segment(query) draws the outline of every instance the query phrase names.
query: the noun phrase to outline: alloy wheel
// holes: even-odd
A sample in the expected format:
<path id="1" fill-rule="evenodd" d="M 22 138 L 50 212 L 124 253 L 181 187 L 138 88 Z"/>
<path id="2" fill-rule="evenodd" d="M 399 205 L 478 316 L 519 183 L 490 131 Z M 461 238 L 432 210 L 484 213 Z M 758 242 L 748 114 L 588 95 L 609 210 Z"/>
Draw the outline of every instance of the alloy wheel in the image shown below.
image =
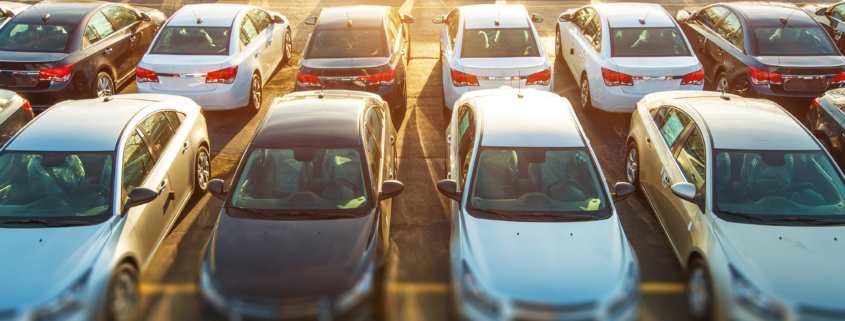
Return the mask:
<path id="1" fill-rule="evenodd" d="M 113 84 L 110 78 L 106 75 L 101 75 L 97 85 L 97 96 L 100 97 L 108 96 L 112 96 L 114 91 Z"/>
<path id="2" fill-rule="evenodd" d="M 138 301 L 138 285 L 135 277 L 129 270 L 122 270 L 115 278 L 113 282 L 112 289 L 111 311 L 113 312 L 113 317 L 115 321 L 131 320 Z"/>
<path id="3" fill-rule="evenodd" d="M 581 106 L 582 110 L 587 110 L 588 105 L 590 97 L 589 96 L 589 86 L 588 82 L 585 78 L 581 83 Z"/>
<path id="4" fill-rule="evenodd" d="M 561 50 L 561 41 L 560 30 L 556 30 L 555 44 L 555 48 L 556 54 L 562 55 Z"/>
<path id="5" fill-rule="evenodd" d="M 627 179 L 629 183 L 635 183 L 638 173 L 637 150 L 633 148 L 629 150 L 628 155 L 626 159 L 626 173 Z"/>
<path id="6" fill-rule="evenodd" d="M 291 57 L 292 49 L 292 45 L 291 36 L 289 32 L 285 34 L 285 59 L 290 59 Z"/>
<path id="7" fill-rule="evenodd" d="M 255 109 L 257 110 L 260 109 L 262 101 L 261 102 L 262 96 L 262 91 L 261 84 L 260 80 L 257 75 L 253 77 L 252 84 L 252 97 Z"/>
<path id="8" fill-rule="evenodd" d="M 210 177 L 210 164 L 208 152 L 205 148 L 202 148 L 198 154 L 196 167 L 197 173 L 197 182 L 199 186 L 202 190 L 206 190 Z"/>
<path id="9" fill-rule="evenodd" d="M 704 316 L 708 313 L 709 303 L 711 296 L 709 292 L 706 276 L 706 272 L 702 268 L 697 268 L 691 272 L 689 278 L 687 286 L 687 294 L 688 306 L 692 315 L 697 317 Z"/>

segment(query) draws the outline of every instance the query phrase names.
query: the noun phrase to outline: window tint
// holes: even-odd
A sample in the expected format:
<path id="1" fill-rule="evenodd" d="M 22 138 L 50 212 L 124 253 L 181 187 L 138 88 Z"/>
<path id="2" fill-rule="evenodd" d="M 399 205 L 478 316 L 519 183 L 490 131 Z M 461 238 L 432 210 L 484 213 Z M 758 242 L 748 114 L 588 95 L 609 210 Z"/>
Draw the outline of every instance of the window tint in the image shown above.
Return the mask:
<path id="1" fill-rule="evenodd" d="M 387 51 L 383 49 L 384 37 L 381 31 L 377 29 L 362 29 L 358 30 L 316 30 L 310 42 L 310 48 L 308 51 L 308 58 L 342 58 L 365 57 L 385 57 Z"/>
<path id="2" fill-rule="evenodd" d="M 101 12 L 96 12 L 92 17 L 88 25 L 97 35 L 101 39 L 106 37 L 115 32 L 115 30 L 113 26 L 106 16 Z"/>
<path id="3" fill-rule="evenodd" d="M 686 126 L 692 122 L 688 115 L 674 108 L 661 108 L 655 117 L 655 121 L 661 135 L 669 147 L 673 146 L 676 139 L 682 133 Z"/>
<path id="4" fill-rule="evenodd" d="M 62 26 L 38 24 L 25 24 L 9 23 L 0 30 L 0 50 L 35 52 L 65 52 L 71 31 L 73 27 L 67 26 Z"/>
<path id="5" fill-rule="evenodd" d="M 167 27 L 161 31 L 159 36 L 151 51 L 152 54 L 171 54 L 204 55 L 224 55 L 228 54 L 230 28 L 180 27 Z M 242 41 L 246 39 L 245 45 L 249 43 L 248 39 L 242 37 Z"/>
<path id="6" fill-rule="evenodd" d="M 365 145 L 372 181 L 373 186 L 377 191 L 380 187 L 381 163 L 381 148 L 378 139 L 379 135 L 375 133 L 369 127 L 365 131 L 367 135 L 365 140 L 367 145 Z"/>
<path id="7" fill-rule="evenodd" d="M 676 159 L 687 181 L 695 185 L 699 193 L 701 193 L 706 179 L 706 155 L 705 142 L 699 129 L 695 128 L 690 134 L 676 157 Z"/>
<path id="8" fill-rule="evenodd" d="M 258 36 L 258 31 L 255 26 L 249 18 L 250 17 L 244 17 L 241 27 L 241 36 L 240 36 L 243 47 L 247 46 L 254 39 Z"/>
<path id="9" fill-rule="evenodd" d="M 120 6 L 112 6 L 105 9 L 105 10 L 113 19 L 117 25 L 117 29 L 121 29 L 134 23 L 139 20 L 134 11 L 128 8 Z"/>
<path id="10" fill-rule="evenodd" d="M 463 39 L 461 57 L 466 58 L 501 57 L 539 57 L 539 52 L 532 31 L 528 28 L 512 28 L 502 29 L 494 28 L 492 29 L 465 29 L 465 34 Z"/>
<path id="11" fill-rule="evenodd" d="M 96 34 L 91 28 L 90 26 L 86 26 L 85 30 L 84 31 L 84 36 L 88 44 L 93 44 L 97 42 L 98 38 Z"/>
<path id="12" fill-rule="evenodd" d="M 841 4 L 833 8 L 831 14 L 830 12 L 830 16 L 838 20 L 843 21 L 843 16 L 845 16 L 845 4 Z"/>
<path id="13" fill-rule="evenodd" d="M 669 28 L 617 28 L 611 29 L 611 57 L 643 57 L 666 56 L 689 56 L 691 55 L 681 32 L 675 27 Z"/>
<path id="14" fill-rule="evenodd" d="M 392 50 L 394 48 L 397 41 L 398 33 L 399 32 L 396 25 L 395 25 L 391 22 L 392 23 L 388 23 L 388 29 L 387 27 L 390 44 L 389 42 L 389 45 Z"/>
<path id="15" fill-rule="evenodd" d="M 575 13 L 571 20 L 574 24 L 579 30 L 583 29 L 584 26 L 588 20 L 592 15 L 594 11 L 590 8 L 587 8 L 580 10 Z"/>
<path id="16" fill-rule="evenodd" d="M 755 28 L 754 31 L 758 44 L 759 54 L 765 56 L 798 56 L 821 55 L 839 55 L 834 48 L 824 30 L 815 26 L 808 27 L 793 27 L 785 28 L 777 27 Z"/>
<path id="17" fill-rule="evenodd" d="M 738 18 L 734 13 L 730 13 L 719 26 L 716 31 L 720 35 L 731 43 L 735 46 L 742 48 L 742 44 L 743 35 L 741 26 L 740 22 Z"/>
<path id="18" fill-rule="evenodd" d="M 467 124 L 465 129 L 461 130 L 464 134 L 460 135 L 458 154 L 458 167 L 460 178 L 459 183 L 462 189 L 466 181 L 473 153 L 475 136 L 474 134 L 475 130 L 475 121 L 472 110 L 468 107 L 464 107 L 465 109 L 464 114 Z"/>
<path id="19" fill-rule="evenodd" d="M 456 38 L 458 34 L 460 18 L 460 13 L 458 9 L 454 9 L 450 14 L 448 18 L 448 33 L 451 44 L 451 47 L 454 51 L 454 47 L 456 42 Z"/>
<path id="20" fill-rule="evenodd" d="M 469 128 L 471 115 L 468 108 L 462 108 L 459 116 L 460 122 L 459 120 L 458 135 L 458 142 L 462 141 L 464 136 Z"/>
<path id="21" fill-rule="evenodd" d="M 584 27 L 583 33 L 586 38 L 588 42 L 592 44 L 596 50 L 600 52 L 601 50 L 602 31 L 601 19 L 597 16 L 588 22 L 587 26 Z"/>
<path id="22" fill-rule="evenodd" d="M 177 131 L 181 124 L 181 121 L 177 115 L 177 113 L 173 111 L 165 111 L 164 113 L 170 122 L 175 132 L 176 131 Z"/>
<path id="23" fill-rule="evenodd" d="M 174 132 L 167 118 L 163 112 L 159 112 L 146 118 L 139 124 L 139 128 L 147 135 L 153 145 L 153 149 L 157 154 L 163 154 L 168 144 L 174 136 Z"/>
<path id="24" fill-rule="evenodd" d="M 380 147 L 383 140 L 383 120 L 382 111 L 376 107 L 374 107 L 369 109 L 366 117 L 365 122 L 367 129 L 371 130 L 376 136 L 377 143 L 378 143 Z"/>
<path id="25" fill-rule="evenodd" d="M 250 10 L 250 14 L 257 23 L 258 25 L 257 31 L 260 32 L 267 28 L 272 24 L 272 20 L 269 14 L 263 10 L 257 9 Z"/>
<path id="26" fill-rule="evenodd" d="M 153 157 L 144 141 L 137 131 L 133 131 L 127 141 L 125 151 L 124 149 L 123 177 L 122 184 L 127 195 L 136 187 L 142 186 L 152 170 L 155 164 Z"/>
<path id="27" fill-rule="evenodd" d="M 697 20 L 704 25 L 712 29 L 719 21 L 724 14 L 728 12 L 728 9 L 720 6 L 717 6 L 704 9 L 697 15 Z"/>

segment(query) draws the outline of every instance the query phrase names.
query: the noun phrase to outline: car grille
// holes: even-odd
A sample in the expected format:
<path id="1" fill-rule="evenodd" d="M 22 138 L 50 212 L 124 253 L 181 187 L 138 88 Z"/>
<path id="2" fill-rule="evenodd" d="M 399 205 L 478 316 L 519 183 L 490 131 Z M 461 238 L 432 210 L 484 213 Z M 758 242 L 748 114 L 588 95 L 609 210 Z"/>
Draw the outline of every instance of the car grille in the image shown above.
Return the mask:
<path id="1" fill-rule="evenodd" d="M 514 306 L 516 318 L 514 320 L 524 321 L 533 320 L 556 320 L 579 321 L 588 321 L 597 320 L 596 313 L 597 304 L 594 302 L 585 302 L 573 304 L 555 304 L 539 303 L 520 301 L 515 301 Z"/>
<path id="2" fill-rule="evenodd" d="M 845 320 L 845 310 L 839 310 L 822 307 L 806 306 L 800 306 L 798 310 L 799 319 L 803 321 L 822 321 Z"/>

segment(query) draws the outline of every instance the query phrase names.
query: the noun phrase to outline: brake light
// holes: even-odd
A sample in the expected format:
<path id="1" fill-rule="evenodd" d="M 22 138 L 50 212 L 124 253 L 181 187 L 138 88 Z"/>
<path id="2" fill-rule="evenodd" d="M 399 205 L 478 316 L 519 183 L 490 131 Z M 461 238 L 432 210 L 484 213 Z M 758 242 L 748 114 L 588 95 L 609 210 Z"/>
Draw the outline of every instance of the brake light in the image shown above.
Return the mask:
<path id="1" fill-rule="evenodd" d="M 61 82 L 67 82 L 71 77 L 75 68 L 75 64 L 70 64 L 62 66 L 43 70 L 39 71 L 39 80 L 48 80 L 52 83 Z"/>
<path id="2" fill-rule="evenodd" d="M 22 97 L 22 108 L 31 112 L 33 112 L 30 102 L 26 99 L 23 99 Z"/>
<path id="3" fill-rule="evenodd" d="M 685 75 L 681 83 L 681 85 L 703 85 L 704 81 L 704 73 L 703 69 L 699 69 L 699 70 Z"/>
<path id="4" fill-rule="evenodd" d="M 527 80 L 526 85 L 545 85 L 543 86 L 549 85 L 551 77 L 551 73 L 550 68 L 548 68 L 540 72 L 529 75 Z"/>
<path id="5" fill-rule="evenodd" d="M 836 74 L 834 77 L 833 83 L 836 84 L 838 84 L 845 83 L 845 72 L 841 72 L 843 73 Z"/>
<path id="6" fill-rule="evenodd" d="M 316 76 L 305 73 L 301 71 L 297 71 L 296 80 L 298 86 L 303 87 L 320 87 L 321 85 L 319 78 Z"/>
<path id="7" fill-rule="evenodd" d="M 475 86 L 479 86 L 477 76 L 458 71 L 454 69 L 451 69 L 451 75 L 452 83 L 454 87 Z"/>
<path id="8" fill-rule="evenodd" d="M 608 86 L 618 86 L 622 85 L 627 86 L 633 86 L 633 77 L 627 74 L 621 73 L 605 68 L 601 68 L 602 75 L 605 83 Z"/>
<path id="9" fill-rule="evenodd" d="M 815 98 L 811 104 L 810 109 L 811 110 L 815 108 L 815 107 L 819 105 L 819 97 L 818 97 L 816 98 Z"/>
<path id="10" fill-rule="evenodd" d="M 159 82 L 157 75 L 154 71 L 148 70 L 140 67 L 136 67 L 136 82 L 140 83 L 151 82 Z"/>
<path id="11" fill-rule="evenodd" d="M 206 74 L 206 83 L 213 83 L 232 84 L 236 77 L 238 69 L 238 65 L 232 67 L 216 71 L 210 72 Z"/>
<path id="12" fill-rule="evenodd" d="M 773 72 L 769 72 L 749 66 L 747 69 L 750 80 L 755 85 L 782 84 L 782 76 L 779 74 Z"/>
<path id="13" fill-rule="evenodd" d="M 395 80 L 395 70 L 392 68 L 388 70 L 380 73 L 371 75 L 358 77 L 359 80 L 364 80 L 368 81 L 368 85 L 372 86 L 385 85 L 383 86 L 393 85 Z"/>

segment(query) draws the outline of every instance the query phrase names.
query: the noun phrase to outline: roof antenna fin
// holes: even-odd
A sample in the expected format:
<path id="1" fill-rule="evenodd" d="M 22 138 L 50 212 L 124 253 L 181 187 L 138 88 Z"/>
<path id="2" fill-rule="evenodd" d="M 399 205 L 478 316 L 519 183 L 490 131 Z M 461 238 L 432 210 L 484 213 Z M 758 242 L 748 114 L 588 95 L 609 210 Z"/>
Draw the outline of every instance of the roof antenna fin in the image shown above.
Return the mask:
<path id="1" fill-rule="evenodd" d="M 648 15 L 650 11 L 647 11 L 645 16 L 643 18 L 639 19 L 639 23 L 642 25 L 645 25 L 645 22 Z"/>
<path id="2" fill-rule="evenodd" d="M 352 26 L 352 22 L 350 18 L 349 20 L 348 12 L 346 13 L 347 17 L 347 27 L 351 28 Z"/>
<path id="3" fill-rule="evenodd" d="M 36 7 L 36 5 L 33 5 L 32 8 L 36 10 L 36 12 L 41 16 L 41 20 L 45 23 L 45 26 L 47 21 L 50 17 L 50 14 L 45 15 L 41 14 L 39 10 Z"/>
<path id="4" fill-rule="evenodd" d="M 326 79 L 319 79 L 318 77 L 318 79 L 320 82 L 320 88 L 321 90 L 319 94 L 318 93 L 318 98 L 323 99 L 324 97 L 324 80 Z M 321 70 L 321 78 L 324 76 L 324 70 Z"/>
<path id="5" fill-rule="evenodd" d="M 494 20 L 495 25 L 498 26 L 500 25 L 499 16 L 500 18 L 500 11 L 497 16 L 497 19 Z"/>
<path id="6" fill-rule="evenodd" d="M 194 10 L 191 10 L 195 17 L 197 22 L 197 24 L 201 24 L 203 20 L 203 19 L 197 16 Z"/>
<path id="7" fill-rule="evenodd" d="M 782 17 L 778 20 L 785 26 L 786 26 L 788 22 L 788 20 L 795 11 L 796 8 L 794 6 L 793 9 L 789 16 L 785 18 Z M 791 5 L 791 2 L 790 3 Z"/>
<path id="8" fill-rule="evenodd" d="M 518 90 L 517 97 L 520 98 L 524 98 L 524 95 L 521 94 L 521 71 L 519 71 L 518 74 L 519 75 L 518 80 Z"/>

